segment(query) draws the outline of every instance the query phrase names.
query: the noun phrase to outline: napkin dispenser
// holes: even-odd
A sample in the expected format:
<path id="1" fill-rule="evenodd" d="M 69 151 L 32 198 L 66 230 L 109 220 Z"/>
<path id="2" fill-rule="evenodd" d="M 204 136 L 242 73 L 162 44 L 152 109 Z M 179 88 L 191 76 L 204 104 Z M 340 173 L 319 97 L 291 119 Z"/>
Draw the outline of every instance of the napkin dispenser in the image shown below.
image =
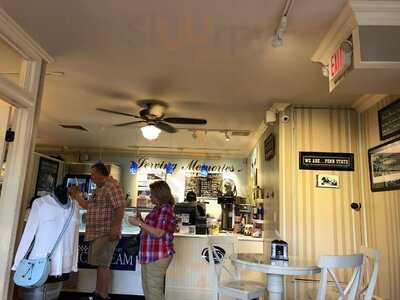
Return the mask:
<path id="1" fill-rule="evenodd" d="M 271 243 L 271 260 L 279 260 L 288 261 L 288 245 L 285 241 L 281 240 L 273 240 Z"/>

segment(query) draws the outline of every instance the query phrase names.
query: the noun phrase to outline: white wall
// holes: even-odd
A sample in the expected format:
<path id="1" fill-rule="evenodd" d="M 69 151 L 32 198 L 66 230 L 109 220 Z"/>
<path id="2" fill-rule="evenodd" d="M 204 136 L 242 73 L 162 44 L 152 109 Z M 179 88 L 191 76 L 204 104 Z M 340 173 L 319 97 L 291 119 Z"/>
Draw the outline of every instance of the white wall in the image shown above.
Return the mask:
<path id="1" fill-rule="evenodd" d="M 246 162 L 242 159 L 229 159 L 213 160 L 190 158 L 177 158 L 155 157 L 139 157 L 127 154 L 103 154 L 101 158 L 103 162 L 112 162 L 121 166 L 121 181 L 125 190 L 125 193 L 130 193 L 131 197 L 135 197 L 137 193 L 136 188 L 136 174 L 129 174 L 129 166 L 131 161 L 142 162 L 144 158 L 146 160 L 139 169 L 139 172 L 145 168 L 150 171 L 153 167 L 160 168 L 160 163 L 164 162 L 164 164 L 169 162 L 178 165 L 173 174 L 167 176 L 167 181 L 171 187 L 172 191 L 178 202 L 182 202 L 184 199 L 185 179 L 185 175 L 188 170 L 187 168 L 192 161 L 197 161 L 196 166 L 206 163 L 207 165 L 215 166 L 214 172 L 216 172 L 224 170 L 223 174 L 224 178 L 230 178 L 234 180 L 237 187 L 238 196 L 247 197 L 247 175 Z M 93 161 L 100 159 L 95 155 L 90 155 L 89 159 Z M 218 170 L 217 166 L 221 166 Z"/>
<path id="2" fill-rule="evenodd" d="M 366 237 L 364 237 L 365 243 L 370 247 L 378 249 L 382 255 L 381 269 L 378 278 L 378 284 L 376 294 L 387 299 L 400 299 L 400 217 L 400 190 L 377 192 L 372 192 L 370 185 L 368 157 L 368 149 L 388 141 L 381 141 L 379 137 L 378 115 L 378 111 L 399 97 L 388 97 L 361 115 L 361 143 L 363 174 L 362 178 L 363 182 L 364 192 L 360 198 L 365 212 L 365 223 Z"/>

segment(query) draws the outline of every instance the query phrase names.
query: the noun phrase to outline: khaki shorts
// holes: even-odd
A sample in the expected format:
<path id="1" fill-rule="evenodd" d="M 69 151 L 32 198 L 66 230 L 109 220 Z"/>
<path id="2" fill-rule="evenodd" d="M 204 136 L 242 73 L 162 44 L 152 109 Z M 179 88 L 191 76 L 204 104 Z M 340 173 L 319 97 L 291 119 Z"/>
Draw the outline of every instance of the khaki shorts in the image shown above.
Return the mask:
<path id="1" fill-rule="evenodd" d="M 114 241 L 110 241 L 108 236 L 104 236 L 96 239 L 90 242 L 89 246 L 88 259 L 88 263 L 91 265 L 101 267 L 110 267 L 113 257 L 114 252 L 118 244 L 119 240 Z"/>

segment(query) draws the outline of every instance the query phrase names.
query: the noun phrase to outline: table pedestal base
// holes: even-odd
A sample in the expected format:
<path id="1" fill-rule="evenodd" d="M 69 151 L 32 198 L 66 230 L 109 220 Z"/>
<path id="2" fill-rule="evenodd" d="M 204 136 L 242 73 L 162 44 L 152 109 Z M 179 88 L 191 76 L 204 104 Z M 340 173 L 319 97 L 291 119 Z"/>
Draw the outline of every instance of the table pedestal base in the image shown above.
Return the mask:
<path id="1" fill-rule="evenodd" d="M 279 300 L 283 299 L 283 293 L 284 289 L 283 282 L 283 275 L 269 274 L 267 274 L 267 287 L 269 294 L 269 300 Z"/>

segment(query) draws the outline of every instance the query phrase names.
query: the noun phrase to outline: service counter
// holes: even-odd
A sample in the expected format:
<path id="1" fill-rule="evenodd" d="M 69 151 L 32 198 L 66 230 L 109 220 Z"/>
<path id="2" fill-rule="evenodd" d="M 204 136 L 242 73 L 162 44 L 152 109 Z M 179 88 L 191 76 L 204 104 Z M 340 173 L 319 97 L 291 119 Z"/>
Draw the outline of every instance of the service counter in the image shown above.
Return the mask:
<path id="1" fill-rule="evenodd" d="M 167 272 L 166 287 L 167 299 L 184 299 L 186 295 L 191 295 L 191 300 L 198 299 L 206 299 L 213 289 L 213 284 L 209 266 L 202 255 L 207 245 L 207 235 L 201 235 L 185 234 L 175 233 L 174 244 L 176 253 Z M 112 284 L 110 294 L 127 295 L 143 295 L 141 280 L 141 269 L 137 256 L 139 251 L 140 233 L 140 227 L 129 225 L 127 221 L 129 215 L 132 215 L 132 210 L 127 210 L 123 223 L 122 238 L 116 249 L 111 267 L 112 273 Z M 85 221 L 84 210 L 81 213 L 81 221 L 79 251 L 79 272 L 73 275 L 69 281 L 65 283 L 63 291 L 77 293 L 91 293 L 95 289 L 96 279 L 96 270 L 91 266 L 87 264 L 88 244 L 84 241 Z M 246 237 L 238 235 L 238 252 L 245 253 L 263 253 L 263 246 L 264 240 L 259 238 Z M 232 235 L 221 233 L 216 236 Z M 228 246 L 226 255 L 230 255 Z"/>

